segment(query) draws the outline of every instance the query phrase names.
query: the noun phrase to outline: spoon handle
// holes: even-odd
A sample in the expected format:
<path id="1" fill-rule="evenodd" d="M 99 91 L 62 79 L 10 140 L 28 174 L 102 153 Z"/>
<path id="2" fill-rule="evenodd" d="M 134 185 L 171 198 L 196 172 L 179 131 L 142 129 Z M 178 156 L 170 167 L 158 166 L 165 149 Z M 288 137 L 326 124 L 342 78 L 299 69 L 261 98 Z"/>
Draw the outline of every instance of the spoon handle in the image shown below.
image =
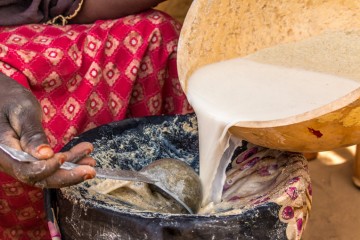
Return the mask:
<path id="1" fill-rule="evenodd" d="M 38 159 L 27 153 L 23 151 L 18 150 L 3 144 L 0 144 L 0 149 L 1 149 L 7 154 L 14 159 L 21 162 L 32 162 L 39 161 Z"/>
<path id="2" fill-rule="evenodd" d="M 101 178 L 107 179 L 122 180 L 126 181 L 143 182 L 153 184 L 157 183 L 156 182 L 156 181 L 149 178 L 142 173 L 128 170 L 117 169 L 113 169 L 105 168 L 106 169 L 95 167 L 96 173 L 96 177 Z M 67 170 L 71 170 L 81 165 L 69 162 L 66 162 L 59 168 Z"/>
<path id="3" fill-rule="evenodd" d="M 95 168 L 96 172 L 96 177 L 101 178 L 119 180 L 131 181 L 138 182 L 143 182 L 151 184 L 156 184 L 156 181 L 147 177 L 147 176 L 139 172 L 127 170 L 117 169 L 108 169 Z"/>

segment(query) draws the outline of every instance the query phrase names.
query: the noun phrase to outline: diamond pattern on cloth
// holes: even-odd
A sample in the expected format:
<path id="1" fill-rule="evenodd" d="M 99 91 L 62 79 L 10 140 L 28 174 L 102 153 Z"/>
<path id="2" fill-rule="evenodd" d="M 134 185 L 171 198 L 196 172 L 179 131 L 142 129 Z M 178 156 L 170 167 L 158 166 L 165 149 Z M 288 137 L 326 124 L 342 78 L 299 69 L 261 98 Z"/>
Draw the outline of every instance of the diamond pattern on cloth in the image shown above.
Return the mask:
<path id="1" fill-rule="evenodd" d="M 185 114 L 193 111 L 179 85 L 176 66 L 176 49 L 180 25 L 163 13 L 152 10 L 116 20 L 98 21 L 90 25 L 78 25 L 56 26 L 34 24 L 15 27 L 0 28 L 0 71 L 31 90 L 40 102 L 43 112 L 43 125 L 51 146 L 58 151 L 75 136 L 97 126 L 129 117 L 138 117 L 165 114 Z M 45 219 L 42 191 L 19 182 L 0 172 L 0 239 L 50 239 Z"/>

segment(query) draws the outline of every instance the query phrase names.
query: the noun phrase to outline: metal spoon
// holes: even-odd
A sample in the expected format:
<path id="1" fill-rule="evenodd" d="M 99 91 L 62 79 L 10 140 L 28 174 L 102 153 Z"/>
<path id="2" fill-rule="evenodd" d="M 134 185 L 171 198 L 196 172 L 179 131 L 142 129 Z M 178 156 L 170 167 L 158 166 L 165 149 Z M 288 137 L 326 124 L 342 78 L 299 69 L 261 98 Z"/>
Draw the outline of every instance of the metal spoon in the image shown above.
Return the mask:
<path id="1" fill-rule="evenodd" d="M 162 194 L 173 199 L 191 214 L 196 213 L 200 206 L 202 199 L 202 191 L 200 179 L 193 169 L 185 163 L 179 160 L 173 159 L 159 159 L 146 166 L 139 172 L 117 169 L 104 169 L 95 167 L 96 173 L 96 177 L 100 178 L 130 181 L 147 183 L 155 187 L 155 189 L 159 189 Z M 25 152 L 17 150 L 2 144 L 0 144 L 0 148 L 12 158 L 21 162 L 30 162 L 39 161 L 38 159 Z M 60 168 L 66 170 L 71 170 L 81 165 L 69 162 L 65 162 Z"/>

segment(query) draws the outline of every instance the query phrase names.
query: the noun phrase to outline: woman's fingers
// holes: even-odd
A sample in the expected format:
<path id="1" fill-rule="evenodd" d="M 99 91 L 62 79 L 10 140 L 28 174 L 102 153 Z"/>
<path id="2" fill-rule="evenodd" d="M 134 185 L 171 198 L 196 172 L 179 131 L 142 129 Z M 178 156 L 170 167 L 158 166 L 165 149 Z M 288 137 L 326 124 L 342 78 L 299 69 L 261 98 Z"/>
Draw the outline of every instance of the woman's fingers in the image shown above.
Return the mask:
<path id="1" fill-rule="evenodd" d="M 43 180 L 52 175 L 57 171 L 64 162 L 66 160 L 66 156 L 61 153 L 54 156 L 54 157 L 47 160 L 41 160 L 34 162 L 29 163 L 17 162 L 13 163 L 13 167 L 12 171 L 14 176 L 19 180 L 30 185 L 34 185 L 38 182 Z"/>
<path id="2" fill-rule="evenodd" d="M 65 155 L 61 153 L 55 155 L 54 157 L 47 160 L 43 160 L 28 162 L 21 162 L 14 159 L 6 153 L 0 150 L 0 169 L 4 172 L 27 184 L 32 185 L 36 182 L 49 176 L 55 173 L 66 159 Z"/>
<path id="3" fill-rule="evenodd" d="M 92 158 L 88 156 L 93 150 L 93 145 L 87 142 L 83 142 L 76 145 L 68 151 L 62 153 L 66 157 L 66 161 L 77 163 L 77 164 L 82 165 L 71 170 L 66 170 L 60 169 L 50 176 L 36 183 L 35 182 L 35 186 L 43 188 L 59 188 L 74 185 L 84 181 L 95 177 L 96 173 L 95 169 L 91 166 L 96 166 L 96 161 Z"/>
<path id="4" fill-rule="evenodd" d="M 58 188 L 65 187 L 77 184 L 86 180 L 94 178 L 96 174 L 95 170 L 92 167 L 84 165 L 85 166 L 80 166 L 75 168 L 71 170 L 63 170 L 61 169 L 57 171 L 52 175 L 45 179 L 36 183 L 35 184 L 36 187 L 45 188 Z"/>
<path id="5" fill-rule="evenodd" d="M 95 177 L 96 173 L 92 166 L 95 166 L 96 163 L 94 159 L 87 155 L 93 150 L 92 144 L 83 142 L 70 149 L 69 151 L 55 154 L 52 158 L 45 160 L 41 160 L 34 162 L 20 162 L 11 158 L 11 157 L 4 152 L 0 150 L 0 170 L 5 172 L 23 182 L 30 185 L 34 185 L 40 187 L 55 188 L 73 185 L 88 179 Z M 73 161 L 83 165 L 71 170 L 64 170 L 59 167 L 66 161 Z"/>
<path id="6" fill-rule="evenodd" d="M 93 146 L 91 143 L 87 142 L 81 142 L 73 147 L 68 151 L 62 153 L 66 155 L 66 161 L 76 163 L 80 160 L 89 155 L 93 150 Z"/>
<path id="7" fill-rule="evenodd" d="M 95 177 L 96 173 L 92 166 L 96 166 L 96 161 L 87 155 L 93 150 L 93 145 L 90 143 L 84 142 L 76 145 L 68 151 L 55 154 L 54 157 L 47 160 L 31 163 L 32 167 L 22 168 L 17 175 L 19 179 L 37 187 L 46 188 L 59 188 L 67 186 L 70 186 Z M 61 165 L 64 161 L 75 162 L 83 165 L 70 170 L 59 169 Z"/>
<path id="8" fill-rule="evenodd" d="M 91 166 L 96 166 L 96 161 L 92 158 L 88 156 L 93 150 L 93 145 L 87 142 L 83 142 L 76 145 L 68 151 L 62 153 L 65 157 L 66 161 L 77 163 L 77 164 L 82 165 L 71 170 L 67 170 L 59 169 L 55 173 L 44 179 L 35 183 L 35 186 L 43 188 L 59 188 L 74 185 L 84 181 L 95 177 L 96 173 L 95 169 Z"/>
<path id="9" fill-rule="evenodd" d="M 96 160 L 95 160 L 91 157 L 86 157 L 82 159 L 77 162 L 77 164 L 82 165 L 88 165 L 92 167 L 94 167 L 96 164 Z"/>

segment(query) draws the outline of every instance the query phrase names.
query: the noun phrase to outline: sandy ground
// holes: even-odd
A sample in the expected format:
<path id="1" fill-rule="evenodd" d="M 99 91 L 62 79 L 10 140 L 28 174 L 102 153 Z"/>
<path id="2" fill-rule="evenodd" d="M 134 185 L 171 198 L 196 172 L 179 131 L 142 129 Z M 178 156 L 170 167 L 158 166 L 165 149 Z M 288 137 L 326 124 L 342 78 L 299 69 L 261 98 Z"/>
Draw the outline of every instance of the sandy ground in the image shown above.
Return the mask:
<path id="1" fill-rule="evenodd" d="M 355 148 L 350 147 L 330 152 L 324 152 L 319 154 L 317 159 L 310 161 L 309 165 L 313 188 L 313 201 L 312 210 L 307 227 L 303 236 L 303 240 L 360 240 L 360 190 L 353 185 L 351 179 Z"/>

